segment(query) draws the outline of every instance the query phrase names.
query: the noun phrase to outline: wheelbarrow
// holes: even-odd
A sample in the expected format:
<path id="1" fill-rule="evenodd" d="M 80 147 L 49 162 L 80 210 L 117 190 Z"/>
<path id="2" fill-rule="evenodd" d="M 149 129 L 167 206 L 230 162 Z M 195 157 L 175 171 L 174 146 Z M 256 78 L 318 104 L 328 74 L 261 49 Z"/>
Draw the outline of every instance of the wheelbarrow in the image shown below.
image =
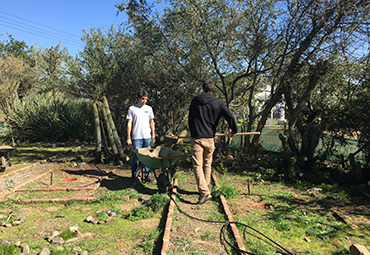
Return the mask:
<path id="1" fill-rule="evenodd" d="M 6 167 L 11 165 L 10 157 L 14 155 L 16 147 L 6 146 L 0 146 L 0 153 L 1 159 L 0 172 L 4 172 Z M 8 164 L 6 164 L 6 159 L 8 162 Z"/>
<path id="2" fill-rule="evenodd" d="M 174 175 L 173 164 L 183 156 L 183 154 L 170 149 L 163 146 L 158 146 L 155 148 L 150 148 L 152 147 L 138 149 L 137 148 L 135 152 L 140 162 L 153 171 L 157 184 L 159 192 L 167 192 L 170 186 L 170 179 L 172 179 Z M 157 175 L 155 169 L 160 169 L 160 173 Z"/>

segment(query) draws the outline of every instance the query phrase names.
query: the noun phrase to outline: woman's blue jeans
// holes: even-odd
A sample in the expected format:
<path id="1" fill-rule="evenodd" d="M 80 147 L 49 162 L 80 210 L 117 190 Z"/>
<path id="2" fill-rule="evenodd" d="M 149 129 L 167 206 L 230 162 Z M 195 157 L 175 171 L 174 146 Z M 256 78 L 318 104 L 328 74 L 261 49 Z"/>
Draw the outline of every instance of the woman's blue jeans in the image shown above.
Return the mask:
<path id="1" fill-rule="evenodd" d="M 147 139 L 133 139 L 132 142 L 133 149 L 135 150 L 137 149 L 150 147 L 151 138 Z M 135 154 L 134 152 L 131 166 L 132 178 L 136 178 L 136 176 L 139 166 L 139 160 L 137 159 L 136 152 Z M 146 177 L 150 176 L 150 170 L 149 168 L 145 166 L 145 175 Z"/>

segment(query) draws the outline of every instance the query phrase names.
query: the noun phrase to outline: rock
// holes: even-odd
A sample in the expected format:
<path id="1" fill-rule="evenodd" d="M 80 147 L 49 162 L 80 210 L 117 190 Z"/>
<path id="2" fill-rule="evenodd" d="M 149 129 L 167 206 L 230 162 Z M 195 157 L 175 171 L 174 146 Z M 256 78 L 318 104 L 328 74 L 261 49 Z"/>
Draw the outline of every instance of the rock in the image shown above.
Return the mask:
<path id="1" fill-rule="evenodd" d="M 15 242 L 12 243 L 16 246 L 19 247 L 21 246 L 21 242 L 19 240 Z"/>
<path id="2" fill-rule="evenodd" d="M 60 234 L 58 231 L 53 231 L 51 235 L 51 237 L 50 235 L 47 239 L 49 242 L 55 237 Z"/>
<path id="3" fill-rule="evenodd" d="M 12 226 L 18 226 L 23 222 L 19 221 L 14 221 L 13 223 L 12 221 Z"/>
<path id="4" fill-rule="evenodd" d="M 98 220 L 94 219 L 91 221 L 93 224 L 97 224 L 98 222 Z"/>
<path id="5" fill-rule="evenodd" d="M 1 215 L 0 213 L 0 219 L 3 219 L 7 217 L 6 215 Z"/>
<path id="6" fill-rule="evenodd" d="M 99 219 L 98 224 L 105 224 L 105 221 L 100 220 Z"/>
<path id="7" fill-rule="evenodd" d="M 91 215 L 87 217 L 85 221 L 90 222 L 92 222 L 94 220 L 92 216 Z"/>
<path id="8" fill-rule="evenodd" d="M 23 243 L 21 244 L 22 250 L 22 254 L 26 255 L 29 254 L 30 250 L 29 245 L 27 243 Z"/>
<path id="9" fill-rule="evenodd" d="M 72 250 L 76 252 L 81 252 L 82 251 L 81 247 L 77 246 L 75 246 L 75 248 L 74 246 Z"/>
<path id="10" fill-rule="evenodd" d="M 149 200 L 150 198 L 148 196 L 144 195 L 141 197 L 141 199 L 145 205 Z"/>
<path id="11" fill-rule="evenodd" d="M 19 221 L 23 223 L 26 219 L 27 218 L 23 215 L 19 215 L 17 219 L 17 221 Z"/>
<path id="12" fill-rule="evenodd" d="M 113 216 L 109 216 L 106 220 L 106 223 L 112 222 L 114 219 L 114 217 Z"/>
<path id="13" fill-rule="evenodd" d="M 78 227 L 77 226 L 73 226 L 68 229 L 72 232 L 76 232 L 78 229 Z"/>
<path id="14" fill-rule="evenodd" d="M 315 194 L 319 194 L 323 193 L 323 190 L 320 188 L 313 188 L 312 190 Z"/>
<path id="15" fill-rule="evenodd" d="M 73 237 L 75 238 L 71 238 L 65 241 L 64 243 L 71 243 L 79 241 L 79 237 Z"/>
<path id="16" fill-rule="evenodd" d="M 6 240 L 2 240 L 0 244 L 2 245 L 0 246 L 7 246 L 7 247 L 11 246 L 11 242 L 10 242 Z"/>
<path id="17" fill-rule="evenodd" d="M 113 217 L 116 217 L 116 213 L 114 212 L 110 212 L 109 215 Z"/>
<path id="18" fill-rule="evenodd" d="M 78 254 L 81 255 L 87 255 L 89 253 L 85 250 L 83 251 L 82 251 Z"/>
<path id="19" fill-rule="evenodd" d="M 63 238 L 61 237 L 53 237 L 55 238 L 51 239 L 51 242 L 55 244 L 63 244 L 64 242 Z"/>
<path id="20" fill-rule="evenodd" d="M 370 255 L 369 251 L 367 250 L 365 246 L 358 244 L 354 244 L 350 246 L 350 249 L 351 255 Z"/>
<path id="21" fill-rule="evenodd" d="M 12 227 L 12 224 L 8 223 L 4 225 L 6 226 L 4 227 Z"/>
<path id="22" fill-rule="evenodd" d="M 49 255 L 50 254 L 50 250 L 48 248 L 44 248 L 41 252 L 41 253 L 38 254 L 40 255 Z"/>
<path id="23" fill-rule="evenodd" d="M 6 224 L 6 222 L 2 221 L 0 221 L 0 226 L 5 226 Z"/>

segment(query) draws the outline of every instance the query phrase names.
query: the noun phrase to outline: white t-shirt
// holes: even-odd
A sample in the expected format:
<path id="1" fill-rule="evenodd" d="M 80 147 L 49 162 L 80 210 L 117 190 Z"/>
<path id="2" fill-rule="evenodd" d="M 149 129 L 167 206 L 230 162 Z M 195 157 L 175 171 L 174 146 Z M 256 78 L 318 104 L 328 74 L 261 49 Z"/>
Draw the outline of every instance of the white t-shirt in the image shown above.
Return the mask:
<path id="1" fill-rule="evenodd" d="M 131 119 L 132 121 L 132 139 L 150 139 L 151 137 L 151 132 L 149 120 L 154 119 L 154 114 L 151 106 L 145 105 L 141 107 L 140 107 L 136 104 L 129 108 L 128 113 L 126 119 Z"/>

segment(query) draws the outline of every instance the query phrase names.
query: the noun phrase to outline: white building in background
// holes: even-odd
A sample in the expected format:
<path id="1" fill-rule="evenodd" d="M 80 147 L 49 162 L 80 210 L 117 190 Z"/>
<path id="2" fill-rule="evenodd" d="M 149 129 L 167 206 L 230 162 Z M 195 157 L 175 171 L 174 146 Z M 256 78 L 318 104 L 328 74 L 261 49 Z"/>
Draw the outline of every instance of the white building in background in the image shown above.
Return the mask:
<path id="1" fill-rule="evenodd" d="M 282 125 L 286 122 L 285 115 L 285 106 L 284 101 L 276 104 L 271 110 L 270 117 L 269 115 L 268 122 L 268 126 L 272 126 L 272 122 L 273 118 L 278 120 L 278 125 Z M 255 96 L 256 100 L 260 102 L 260 105 L 262 105 L 270 98 L 271 92 L 271 86 L 266 86 L 266 88 Z M 261 111 L 261 109 L 259 106 L 258 111 Z"/>

